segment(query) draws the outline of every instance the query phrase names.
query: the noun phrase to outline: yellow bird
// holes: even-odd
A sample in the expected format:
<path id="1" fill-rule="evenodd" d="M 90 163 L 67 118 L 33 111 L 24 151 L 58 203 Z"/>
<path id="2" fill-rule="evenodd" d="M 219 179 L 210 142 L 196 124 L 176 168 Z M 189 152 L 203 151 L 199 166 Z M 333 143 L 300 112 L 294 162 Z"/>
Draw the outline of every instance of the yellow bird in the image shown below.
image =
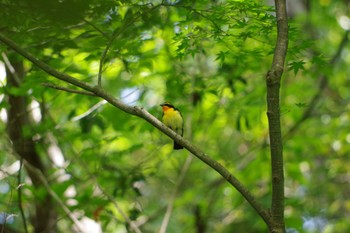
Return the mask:
<path id="1" fill-rule="evenodd" d="M 168 127 L 174 131 L 178 134 L 182 136 L 183 136 L 183 119 L 181 114 L 179 110 L 169 103 L 166 102 L 160 105 L 162 107 L 163 113 L 162 120 L 163 118 L 163 123 Z M 184 149 L 182 148 L 184 147 L 178 144 L 174 141 L 174 150 Z"/>

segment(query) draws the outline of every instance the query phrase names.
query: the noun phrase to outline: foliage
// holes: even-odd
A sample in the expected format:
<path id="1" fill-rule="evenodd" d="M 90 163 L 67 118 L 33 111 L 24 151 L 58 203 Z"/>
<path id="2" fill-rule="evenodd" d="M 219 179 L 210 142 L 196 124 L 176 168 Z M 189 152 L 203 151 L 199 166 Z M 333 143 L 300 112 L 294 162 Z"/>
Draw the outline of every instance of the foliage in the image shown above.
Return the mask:
<path id="1" fill-rule="evenodd" d="M 160 103 L 167 99 L 182 111 L 185 121 L 185 136 L 234 173 L 266 207 L 270 205 L 270 166 L 264 78 L 271 64 L 276 35 L 274 9 L 262 1 L 110 1 L 85 0 L 63 1 L 24 0 L 16 2 L 0 0 L 1 32 L 56 69 L 96 85 L 102 58 L 102 86 L 125 103 L 142 106 L 156 116 L 161 116 Z M 130 229 L 116 205 L 131 219 L 140 224 L 141 232 L 154 232 L 159 230 L 168 204 L 176 196 L 167 232 L 197 232 L 202 221 L 207 232 L 266 232 L 266 226 L 242 197 L 204 164 L 193 158 L 187 171 L 182 170 L 189 154 L 185 151 L 175 152 L 169 139 L 139 118 L 132 117 L 91 96 L 74 94 L 45 87 L 44 82 L 66 87 L 70 86 L 51 78 L 1 44 L 0 51 L 11 63 L 20 62 L 24 64 L 26 76 L 20 87 L 1 87 L 1 109 L 8 109 L 7 94 L 26 97 L 32 121 L 25 129 L 25 134 L 36 139 L 36 148 L 48 168 L 47 175 L 51 188 L 80 220 L 87 217 L 100 223 L 104 232 L 125 232 Z M 349 98 L 347 77 L 349 58 L 346 54 L 347 44 L 341 45 L 342 38 L 348 36 L 341 24 L 348 14 L 344 1 L 322 1 L 312 0 L 309 6 L 298 10 L 290 19 L 290 44 L 288 63 L 282 85 L 281 110 L 284 142 L 286 189 L 286 225 L 289 232 L 349 232 L 349 173 Z M 17 215 L 6 224 L 22 232 L 23 224 L 18 205 L 18 160 L 7 136 L 3 134 L 0 139 L 1 185 L 1 212 Z M 46 189 L 36 190 L 22 170 L 22 205 L 28 222 L 33 213 L 33 201 L 44 196 Z M 60 232 L 71 231 L 72 224 L 61 208 L 56 207 L 61 220 L 57 223 Z M 6 131 L 5 111 L 1 111 L 1 130 Z M 319 84 L 323 78 L 328 81 L 324 87 Z M 185 171 L 185 178 L 179 183 L 181 173 Z"/>

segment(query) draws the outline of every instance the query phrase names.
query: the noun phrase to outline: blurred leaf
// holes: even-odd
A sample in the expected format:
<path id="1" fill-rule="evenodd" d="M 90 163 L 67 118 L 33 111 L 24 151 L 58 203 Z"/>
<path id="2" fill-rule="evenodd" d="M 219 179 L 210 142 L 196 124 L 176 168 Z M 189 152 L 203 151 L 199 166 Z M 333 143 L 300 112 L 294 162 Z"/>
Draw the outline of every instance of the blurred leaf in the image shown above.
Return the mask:
<path id="1" fill-rule="evenodd" d="M 300 61 L 293 61 L 288 64 L 289 68 L 288 70 L 292 70 L 294 71 L 294 75 L 296 75 L 297 74 L 299 70 L 304 70 L 304 68 L 305 62 L 302 60 L 298 60 Z"/>

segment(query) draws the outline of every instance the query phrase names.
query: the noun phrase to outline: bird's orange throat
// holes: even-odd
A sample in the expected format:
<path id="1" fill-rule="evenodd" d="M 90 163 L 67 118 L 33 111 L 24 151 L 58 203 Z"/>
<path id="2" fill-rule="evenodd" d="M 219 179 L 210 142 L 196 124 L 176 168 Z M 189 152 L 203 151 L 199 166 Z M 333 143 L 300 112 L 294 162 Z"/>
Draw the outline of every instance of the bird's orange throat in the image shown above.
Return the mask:
<path id="1" fill-rule="evenodd" d="M 165 112 L 170 109 L 170 107 L 165 105 L 163 106 L 162 107 L 163 112 Z"/>

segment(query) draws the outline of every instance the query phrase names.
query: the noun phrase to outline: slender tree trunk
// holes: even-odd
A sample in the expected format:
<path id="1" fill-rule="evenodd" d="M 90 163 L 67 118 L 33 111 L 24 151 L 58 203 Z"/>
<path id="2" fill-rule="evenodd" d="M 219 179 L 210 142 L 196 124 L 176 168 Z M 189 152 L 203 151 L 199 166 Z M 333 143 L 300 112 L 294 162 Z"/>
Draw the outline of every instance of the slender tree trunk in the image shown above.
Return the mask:
<path id="1" fill-rule="evenodd" d="M 269 125 L 270 146 L 272 177 L 272 196 L 270 213 L 272 219 L 272 223 L 269 227 L 271 233 L 285 233 L 284 210 L 284 179 L 283 148 L 280 117 L 280 88 L 281 78 L 284 70 L 284 66 L 288 45 L 288 24 L 285 0 L 275 0 L 276 13 L 277 19 L 277 40 L 271 69 L 268 73 L 266 78 L 267 94 L 267 113 Z"/>
<path id="2" fill-rule="evenodd" d="M 8 96 L 9 107 L 7 112 L 8 116 L 7 132 L 12 143 L 15 152 L 33 166 L 45 173 L 45 168 L 35 147 L 32 133 L 28 133 L 28 129 L 30 128 L 30 117 L 27 108 L 28 96 L 14 95 L 9 93 Z M 47 193 L 43 199 L 44 200 L 36 200 L 35 205 L 35 211 L 34 215 L 31 219 L 34 227 L 34 232 L 56 233 L 56 226 L 57 216 L 51 198 Z M 23 64 L 22 62 L 15 62 L 11 64 L 14 69 L 12 72 L 7 68 L 7 90 L 20 86 L 25 75 Z M 43 188 L 42 184 L 36 174 L 27 169 L 28 175 L 36 189 Z"/>

